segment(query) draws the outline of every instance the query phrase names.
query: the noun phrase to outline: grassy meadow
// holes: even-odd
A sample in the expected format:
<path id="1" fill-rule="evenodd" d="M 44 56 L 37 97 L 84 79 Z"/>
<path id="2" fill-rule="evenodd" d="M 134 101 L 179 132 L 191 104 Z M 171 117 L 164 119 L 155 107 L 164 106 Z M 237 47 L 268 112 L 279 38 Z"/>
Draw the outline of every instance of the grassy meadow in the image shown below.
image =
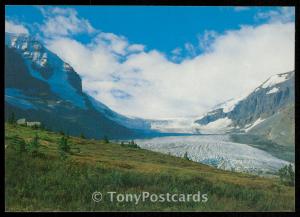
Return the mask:
<path id="1" fill-rule="evenodd" d="M 16 126 L 9 124 L 5 124 L 5 211 L 295 211 L 295 187 L 283 186 L 277 178 L 265 178 L 247 174 L 224 171 L 185 159 L 115 143 L 69 136 L 68 142 L 71 148 L 65 159 L 60 158 L 58 145 L 61 138 L 61 134 L 39 129 L 34 129 L 24 126 Z M 92 194 L 96 191 L 103 192 L 114 191 L 121 193 L 139 193 L 145 191 L 152 193 L 195 193 L 199 191 L 208 195 L 207 203 L 191 202 L 175 202 L 154 203 L 147 201 L 136 204 L 128 202 L 110 202 L 106 196 L 99 203 L 92 201 Z M 29 143 L 37 134 L 39 138 L 38 154 L 33 155 L 27 152 L 19 152 L 15 147 L 14 138 L 18 137 Z"/>

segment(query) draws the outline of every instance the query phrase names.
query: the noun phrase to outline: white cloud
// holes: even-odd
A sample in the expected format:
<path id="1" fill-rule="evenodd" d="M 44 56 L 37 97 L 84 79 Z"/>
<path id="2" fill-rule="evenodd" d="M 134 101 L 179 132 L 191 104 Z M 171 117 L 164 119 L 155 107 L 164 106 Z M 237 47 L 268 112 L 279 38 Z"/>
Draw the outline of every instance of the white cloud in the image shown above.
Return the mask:
<path id="1" fill-rule="evenodd" d="M 76 10 L 70 8 L 66 8 L 66 9 L 54 7 L 55 8 L 49 8 L 39 7 L 41 11 L 45 18 L 44 24 L 40 26 L 40 30 L 47 36 L 66 36 L 74 34 L 82 33 L 86 32 L 87 33 L 93 33 L 95 30 L 89 22 L 88 20 L 81 18 L 79 18 Z"/>
<path id="2" fill-rule="evenodd" d="M 209 47 L 209 51 L 198 55 L 195 52 L 196 47 L 188 43 L 184 46 L 195 58 L 187 58 L 179 63 L 170 62 L 164 54 L 156 50 L 144 51 L 141 46 L 135 54 L 129 52 L 135 44 L 130 44 L 125 37 L 109 33 L 100 33 L 91 44 L 85 45 L 73 39 L 59 37 L 48 41 L 48 47 L 73 66 L 76 71 L 83 77 L 83 88 L 87 92 L 116 111 L 126 115 L 137 116 L 147 118 L 163 118 L 199 115 L 211 107 L 230 98 L 237 97 L 252 90 L 273 74 L 285 72 L 294 69 L 294 42 L 295 24 L 291 22 L 277 22 L 255 26 L 243 26 L 237 30 L 228 31 L 223 34 L 217 34 L 213 32 L 207 33 L 206 42 L 203 46 Z M 120 62 L 120 56 L 124 59 Z"/>
<path id="3" fill-rule="evenodd" d="M 126 49 L 130 52 L 139 52 L 144 51 L 145 47 L 144 45 L 140 44 L 133 44 L 131 45 Z"/>
<path id="4" fill-rule="evenodd" d="M 95 43 L 103 44 L 103 46 L 106 46 L 110 51 L 120 55 L 124 55 L 128 52 L 126 52 L 126 48 L 128 47 L 128 42 L 126 38 L 122 36 L 118 36 L 112 33 L 105 33 L 103 32 L 99 34 L 98 35 L 95 40 Z"/>
<path id="5" fill-rule="evenodd" d="M 177 56 L 181 54 L 182 50 L 182 49 L 178 47 L 174 49 L 171 51 L 172 54 Z"/>
<path id="6" fill-rule="evenodd" d="M 291 22 L 291 21 L 294 22 L 295 18 L 295 7 L 278 7 L 278 9 L 276 10 L 272 10 L 265 12 L 260 12 L 256 14 L 255 18 L 257 19 L 261 19 L 266 20 L 271 23 L 278 22 L 282 23 Z"/>
<path id="7" fill-rule="evenodd" d="M 196 56 L 196 49 L 192 43 L 187 42 L 187 43 L 184 44 L 184 47 L 190 56 L 192 57 Z"/>
<path id="8" fill-rule="evenodd" d="M 183 59 L 182 54 L 182 48 L 178 47 L 176 48 L 171 51 L 172 56 L 171 57 L 172 60 L 176 62 L 176 61 L 178 62 L 182 60 Z"/>
<path id="9" fill-rule="evenodd" d="M 12 21 L 5 20 L 5 32 L 19 34 L 29 34 L 29 32 L 27 28 L 23 25 L 22 24 L 18 24 Z"/>
<path id="10" fill-rule="evenodd" d="M 204 31 L 204 34 L 199 36 L 198 38 L 199 42 L 199 46 L 202 50 L 207 51 L 209 51 L 210 46 L 217 37 L 218 35 L 219 34 L 215 31 L 211 30 L 208 30 Z"/>

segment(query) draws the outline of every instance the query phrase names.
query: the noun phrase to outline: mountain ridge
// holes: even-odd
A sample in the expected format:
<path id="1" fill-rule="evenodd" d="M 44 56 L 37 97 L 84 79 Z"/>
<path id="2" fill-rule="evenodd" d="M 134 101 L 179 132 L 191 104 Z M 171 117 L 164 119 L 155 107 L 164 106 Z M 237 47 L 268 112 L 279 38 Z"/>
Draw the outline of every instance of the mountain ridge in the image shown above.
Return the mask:
<path id="1" fill-rule="evenodd" d="M 213 110 L 209 112 L 200 119 L 195 121 L 199 126 L 199 131 L 207 129 L 207 126 L 223 121 L 226 126 L 224 130 L 228 133 L 242 133 L 260 135 L 283 145 L 286 143 L 291 146 L 294 145 L 293 139 L 294 137 L 293 129 L 294 123 L 294 115 L 295 87 L 294 80 L 295 72 L 291 70 L 290 72 L 282 73 L 271 76 L 253 91 L 246 96 L 239 99 L 223 103 Z M 270 132 L 276 132 L 283 137 L 283 134 L 288 134 L 285 139 L 275 139 L 275 135 L 270 136 Z M 285 126 L 280 126 L 281 119 L 288 119 L 289 121 L 285 123 Z M 261 128 L 262 125 L 265 125 L 264 129 Z M 260 130 L 256 130 L 259 128 L 260 126 Z"/>
<path id="2" fill-rule="evenodd" d="M 103 104 L 87 94 L 83 92 L 82 87 L 81 79 L 77 72 L 67 63 L 62 60 L 56 55 L 43 46 L 39 41 L 32 37 L 27 35 L 18 35 L 6 33 L 5 44 L 5 116 L 7 119 L 12 112 L 16 113 L 18 118 L 26 118 L 31 120 L 40 121 L 48 127 L 57 130 L 65 131 L 74 135 L 82 133 L 89 137 L 98 138 L 105 136 L 112 138 L 129 138 L 152 134 L 157 132 L 150 129 L 150 125 L 142 119 L 136 118 L 128 118 L 113 111 Z"/>

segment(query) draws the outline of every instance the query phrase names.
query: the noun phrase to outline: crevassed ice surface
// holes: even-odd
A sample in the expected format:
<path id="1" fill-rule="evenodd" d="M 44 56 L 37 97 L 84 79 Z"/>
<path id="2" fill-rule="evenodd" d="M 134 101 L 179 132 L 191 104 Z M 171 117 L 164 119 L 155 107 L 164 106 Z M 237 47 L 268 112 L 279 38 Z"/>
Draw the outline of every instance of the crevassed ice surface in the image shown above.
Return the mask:
<path id="1" fill-rule="evenodd" d="M 290 163 L 289 162 L 279 159 L 264 151 L 245 144 L 231 142 L 228 135 L 201 135 L 197 136 L 182 136 L 160 137 L 149 139 L 140 139 L 135 142 L 142 148 L 154 151 L 181 157 L 187 152 L 189 159 L 198 162 L 219 168 L 220 169 L 243 172 L 253 173 L 257 174 L 262 173 L 272 173 L 276 172 L 285 165 Z"/>

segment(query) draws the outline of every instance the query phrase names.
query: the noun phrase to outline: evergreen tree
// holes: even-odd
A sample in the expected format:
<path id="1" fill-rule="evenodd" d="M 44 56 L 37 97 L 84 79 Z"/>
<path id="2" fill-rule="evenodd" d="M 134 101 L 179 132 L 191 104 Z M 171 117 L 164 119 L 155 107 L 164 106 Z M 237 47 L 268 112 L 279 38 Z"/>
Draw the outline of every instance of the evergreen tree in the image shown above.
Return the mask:
<path id="1" fill-rule="evenodd" d="M 60 155 L 62 159 L 65 159 L 67 157 L 67 153 L 71 152 L 70 151 L 70 146 L 69 146 L 67 138 L 64 136 L 62 136 L 58 145 L 58 150 Z"/>
<path id="2" fill-rule="evenodd" d="M 60 149 L 66 152 L 69 152 L 70 150 L 70 146 L 68 145 L 68 141 L 66 137 L 64 136 L 62 136 L 62 137 L 59 144 Z"/>
<path id="3" fill-rule="evenodd" d="M 103 139 L 104 143 L 109 143 L 109 140 L 107 136 L 103 136 L 105 137 Z"/>
<path id="4" fill-rule="evenodd" d="M 28 145 L 28 148 L 27 148 L 29 152 L 33 155 L 37 155 L 38 154 L 39 146 L 40 146 L 39 142 L 39 138 L 37 134 L 35 134 L 35 136 L 32 140 Z"/>
<path id="5" fill-rule="evenodd" d="M 14 112 L 12 112 L 9 118 L 8 122 L 11 124 L 16 124 L 16 120 Z"/>
<path id="6" fill-rule="evenodd" d="M 295 171 L 293 169 L 292 164 L 289 164 L 288 168 L 289 180 L 289 184 L 293 186 L 295 185 Z"/>
<path id="7" fill-rule="evenodd" d="M 188 156 L 188 154 L 189 153 L 185 152 L 184 157 L 184 159 L 189 160 L 190 160 Z"/>
<path id="8" fill-rule="evenodd" d="M 43 130 L 44 132 L 46 129 L 46 128 L 44 124 L 42 122 L 39 127 L 39 129 Z"/>
<path id="9" fill-rule="evenodd" d="M 281 181 L 282 183 L 287 185 L 294 186 L 295 184 L 295 173 L 291 164 L 287 165 L 286 164 L 283 168 L 279 169 L 278 173 Z"/>
<path id="10" fill-rule="evenodd" d="M 26 151 L 26 144 L 25 140 L 17 136 L 16 136 L 12 137 L 12 139 L 11 144 L 14 149 L 18 151 L 17 152 L 21 154 L 22 153 Z"/>
<path id="11" fill-rule="evenodd" d="M 82 132 L 80 135 L 80 138 L 85 139 L 87 138 L 85 136 Z"/>

